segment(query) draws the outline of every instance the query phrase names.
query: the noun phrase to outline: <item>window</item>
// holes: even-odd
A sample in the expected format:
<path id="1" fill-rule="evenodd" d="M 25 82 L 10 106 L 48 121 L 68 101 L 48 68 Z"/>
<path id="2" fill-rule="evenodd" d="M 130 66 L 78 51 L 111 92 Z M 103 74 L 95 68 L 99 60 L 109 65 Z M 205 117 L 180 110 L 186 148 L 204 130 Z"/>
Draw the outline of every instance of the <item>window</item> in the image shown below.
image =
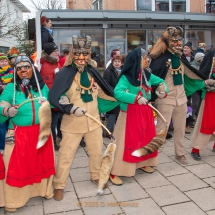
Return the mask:
<path id="1" fill-rule="evenodd" d="M 175 12 L 186 12 L 186 0 L 172 0 L 172 11 Z"/>
<path id="2" fill-rule="evenodd" d="M 152 0 L 137 0 L 136 4 L 137 6 L 137 10 L 140 10 L 151 11 L 152 4 Z"/>
<path id="3" fill-rule="evenodd" d="M 206 3 L 206 13 L 215 13 L 215 0 L 207 0 Z"/>
<path id="4" fill-rule="evenodd" d="M 169 0 L 156 0 L 155 3 L 155 10 L 158 11 L 169 11 Z"/>
<path id="5" fill-rule="evenodd" d="M 103 4 L 102 0 L 96 0 L 92 3 L 93 5 L 93 9 L 96 10 L 102 10 L 103 8 Z"/>

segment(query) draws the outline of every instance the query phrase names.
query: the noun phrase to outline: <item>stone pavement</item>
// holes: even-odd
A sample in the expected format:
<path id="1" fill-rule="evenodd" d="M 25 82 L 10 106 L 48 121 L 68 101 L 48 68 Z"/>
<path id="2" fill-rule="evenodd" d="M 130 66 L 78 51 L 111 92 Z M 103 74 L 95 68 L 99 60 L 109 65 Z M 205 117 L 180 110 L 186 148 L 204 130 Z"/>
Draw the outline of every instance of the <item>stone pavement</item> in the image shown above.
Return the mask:
<path id="1" fill-rule="evenodd" d="M 39 197 L 31 199 L 25 207 L 19 209 L 13 214 L 18 215 L 46 215 L 50 214 L 55 215 L 166 215 L 215 215 L 215 153 L 211 151 L 213 145 L 212 141 L 208 146 L 208 149 L 201 153 L 202 157 L 202 161 L 194 161 L 189 154 L 191 149 L 189 145 L 191 136 L 190 134 L 185 136 L 185 144 L 186 156 L 189 162 L 189 165 L 181 165 L 175 160 L 174 153 L 173 139 L 167 140 L 159 151 L 159 164 L 156 170 L 153 174 L 148 174 L 138 169 L 135 176 L 130 178 L 123 177 L 124 185 L 120 186 L 113 185 L 109 181 L 109 188 L 105 192 L 103 196 L 96 196 L 97 188 L 90 180 L 88 165 L 88 158 L 86 149 L 79 147 L 74 160 L 70 173 L 67 186 L 65 190 L 63 201 L 58 202 L 53 199 L 49 200 Z M 104 137 L 104 151 L 110 140 Z M 0 208 L 0 215 L 4 215 L 4 210 Z"/>

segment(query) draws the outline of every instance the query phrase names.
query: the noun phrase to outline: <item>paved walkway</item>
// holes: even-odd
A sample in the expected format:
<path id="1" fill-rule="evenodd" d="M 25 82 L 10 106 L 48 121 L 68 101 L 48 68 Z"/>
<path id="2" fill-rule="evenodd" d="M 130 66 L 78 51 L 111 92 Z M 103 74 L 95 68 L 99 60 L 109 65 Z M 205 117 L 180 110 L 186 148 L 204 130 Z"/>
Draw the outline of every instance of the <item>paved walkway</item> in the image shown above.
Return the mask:
<path id="1" fill-rule="evenodd" d="M 189 162 L 189 165 L 182 165 L 177 162 L 174 157 L 174 152 L 173 139 L 168 140 L 159 151 L 159 164 L 156 171 L 152 174 L 147 174 L 140 170 L 137 171 L 135 176 L 130 178 L 123 178 L 124 186 L 114 186 L 109 181 L 109 188 L 105 190 L 104 196 L 96 196 L 97 187 L 90 181 L 88 165 L 88 157 L 85 149 L 79 147 L 71 169 L 70 175 L 67 186 L 65 190 L 63 201 L 58 202 L 53 199 L 47 200 L 40 197 L 34 198 L 29 201 L 26 206 L 18 210 L 12 214 L 19 215 L 46 215 L 50 214 L 55 215 L 166 215 L 201 215 L 205 214 L 210 215 L 215 215 L 215 154 L 211 151 L 213 143 L 209 144 L 208 149 L 201 153 L 202 157 L 202 161 L 198 162 L 193 160 L 189 154 L 191 149 L 189 145 L 191 135 L 186 135 L 185 140 L 185 144 L 186 156 Z M 104 137 L 104 151 L 109 140 Z M 0 209 L 0 215 L 4 214 L 3 209 Z"/>

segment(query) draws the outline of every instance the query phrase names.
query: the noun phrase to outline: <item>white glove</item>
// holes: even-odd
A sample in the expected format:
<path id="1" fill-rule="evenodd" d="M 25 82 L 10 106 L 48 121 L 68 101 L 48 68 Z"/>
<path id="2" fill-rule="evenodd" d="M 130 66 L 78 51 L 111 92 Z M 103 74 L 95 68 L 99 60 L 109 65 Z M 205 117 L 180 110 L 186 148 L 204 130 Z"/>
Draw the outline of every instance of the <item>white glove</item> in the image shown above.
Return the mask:
<path id="1" fill-rule="evenodd" d="M 210 92 L 215 91 L 215 86 L 213 86 L 207 85 L 206 87 L 208 92 Z"/>
<path id="2" fill-rule="evenodd" d="M 62 96 L 60 100 L 59 101 L 60 104 L 66 104 L 64 105 L 69 104 L 70 104 L 69 98 L 66 96 Z"/>
<path id="3" fill-rule="evenodd" d="M 159 92 L 157 91 L 155 92 L 158 97 L 158 98 L 163 99 L 165 96 L 166 98 L 166 92 Z"/>
<path id="4" fill-rule="evenodd" d="M 215 85 L 215 80 L 211 79 L 207 79 L 206 81 L 205 79 L 205 84 L 208 85 Z"/>
<path id="5" fill-rule="evenodd" d="M 141 98 L 138 98 L 138 104 L 140 105 L 144 105 L 142 104 L 146 105 L 148 102 L 148 100 L 143 97 L 139 97 Z"/>
<path id="6" fill-rule="evenodd" d="M 77 106 L 73 105 L 72 109 L 71 109 L 70 113 L 75 115 L 75 116 L 79 117 L 84 115 L 86 111 L 86 109 L 83 109 Z"/>
<path id="7" fill-rule="evenodd" d="M 0 106 L 5 107 L 11 107 L 11 104 L 3 100 L 0 102 Z"/>

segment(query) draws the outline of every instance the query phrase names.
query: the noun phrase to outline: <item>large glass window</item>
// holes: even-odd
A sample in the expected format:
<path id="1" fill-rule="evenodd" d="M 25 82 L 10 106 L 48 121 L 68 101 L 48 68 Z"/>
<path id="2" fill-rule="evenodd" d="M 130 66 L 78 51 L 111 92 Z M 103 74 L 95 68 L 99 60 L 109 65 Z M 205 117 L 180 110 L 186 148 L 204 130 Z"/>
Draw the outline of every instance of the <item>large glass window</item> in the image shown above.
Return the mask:
<path id="1" fill-rule="evenodd" d="M 172 11 L 175 12 L 186 12 L 186 0 L 172 0 Z"/>
<path id="2" fill-rule="evenodd" d="M 103 0 L 97 0 L 92 3 L 93 5 L 93 9 L 96 10 L 102 10 L 103 8 Z"/>
<path id="3" fill-rule="evenodd" d="M 169 0 L 155 0 L 155 10 L 158 11 L 169 11 Z"/>
<path id="4" fill-rule="evenodd" d="M 164 30 L 149 30 L 148 33 L 148 49 L 150 49 L 157 41 L 162 34 L 163 34 Z"/>
<path id="5" fill-rule="evenodd" d="M 140 10 L 151 11 L 151 4 L 152 0 L 136 0 L 137 10 Z"/>
<path id="6" fill-rule="evenodd" d="M 128 44 L 127 42 L 128 51 L 131 50 L 132 50 L 137 47 L 142 47 L 140 48 L 146 49 L 146 31 L 142 30 L 128 30 L 127 32 L 127 36 Z"/>
<path id="7" fill-rule="evenodd" d="M 72 36 L 75 35 L 79 36 L 80 37 L 84 37 L 87 35 L 91 36 L 91 41 L 92 39 L 91 46 L 91 58 L 95 60 L 97 63 L 99 68 L 102 67 L 104 67 L 104 32 L 102 29 L 92 30 L 82 29 L 84 30 L 78 29 L 62 29 L 58 30 L 54 30 L 54 38 L 58 46 L 59 50 L 60 51 L 65 48 L 70 49 L 70 47 L 72 43 Z"/>
<path id="8" fill-rule="evenodd" d="M 206 3 L 206 13 L 215 13 L 215 0 L 207 0 Z"/>

